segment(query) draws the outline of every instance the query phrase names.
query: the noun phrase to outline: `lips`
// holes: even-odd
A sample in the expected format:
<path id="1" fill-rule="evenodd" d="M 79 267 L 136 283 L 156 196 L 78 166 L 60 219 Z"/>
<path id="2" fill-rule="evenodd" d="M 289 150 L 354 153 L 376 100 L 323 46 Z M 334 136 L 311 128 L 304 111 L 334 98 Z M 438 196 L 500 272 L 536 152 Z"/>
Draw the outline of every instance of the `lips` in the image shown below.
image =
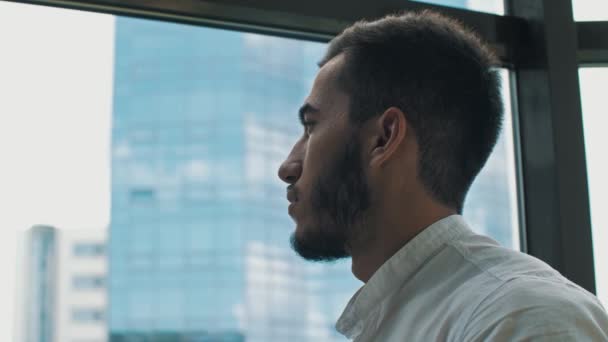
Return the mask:
<path id="1" fill-rule="evenodd" d="M 295 203 L 291 203 L 288 207 L 288 212 L 289 216 L 294 217 Z"/>
<path id="2" fill-rule="evenodd" d="M 293 203 L 297 202 L 297 195 L 295 191 L 296 190 L 291 187 L 288 187 L 287 192 L 287 199 L 291 204 L 295 204 Z"/>
<path id="3" fill-rule="evenodd" d="M 293 186 L 290 185 L 287 189 L 287 200 L 288 200 L 290 204 L 288 208 L 288 214 L 293 217 L 294 217 L 294 211 L 298 197 Z"/>

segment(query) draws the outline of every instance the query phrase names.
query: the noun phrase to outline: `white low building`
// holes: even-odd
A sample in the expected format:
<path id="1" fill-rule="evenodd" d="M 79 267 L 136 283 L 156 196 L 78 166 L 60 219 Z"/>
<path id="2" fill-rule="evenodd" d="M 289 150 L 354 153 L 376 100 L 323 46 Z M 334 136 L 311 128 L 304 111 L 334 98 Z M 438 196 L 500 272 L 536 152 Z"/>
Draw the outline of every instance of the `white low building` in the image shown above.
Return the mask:
<path id="1" fill-rule="evenodd" d="M 22 245 L 18 291 L 17 312 L 19 316 L 17 321 L 16 342 L 107 342 L 107 278 L 106 229 L 72 230 L 60 230 L 50 226 L 39 226 L 31 227 L 25 234 Z"/>

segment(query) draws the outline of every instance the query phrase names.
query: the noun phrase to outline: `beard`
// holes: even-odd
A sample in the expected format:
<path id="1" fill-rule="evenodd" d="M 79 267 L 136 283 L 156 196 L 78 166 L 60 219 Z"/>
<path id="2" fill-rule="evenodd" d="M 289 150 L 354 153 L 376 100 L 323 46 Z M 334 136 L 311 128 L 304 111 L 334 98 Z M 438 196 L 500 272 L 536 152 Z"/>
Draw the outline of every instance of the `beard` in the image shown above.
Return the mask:
<path id="1" fill-rule="evenodd" d="M 356 137 L 351 137 L 341 153 L 339 153 L 335 163 L 325 170 L 328 170 L 318 178 L 313 187 L 310 199 L 312 212 L 315 217 L 313 223 L 301 229 L 301 234 L 292 233 L 291 244 L 296 253 L 306 260 L 317 261 L 333 261 L 350 256 L 350 246 L 355 242 L 363 239 L 364 232 L 362 228 L 364 214 L 370 205 L 370 189 L 363 171 L 361 156 L 361 146 Z"/>

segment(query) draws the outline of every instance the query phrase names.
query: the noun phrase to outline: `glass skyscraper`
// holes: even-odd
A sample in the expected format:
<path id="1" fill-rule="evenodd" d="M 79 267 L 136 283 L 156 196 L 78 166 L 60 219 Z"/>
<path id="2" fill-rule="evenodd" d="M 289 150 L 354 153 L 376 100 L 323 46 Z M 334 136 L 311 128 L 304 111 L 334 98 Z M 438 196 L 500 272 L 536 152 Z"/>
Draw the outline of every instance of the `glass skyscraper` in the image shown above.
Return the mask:
<path id="1" fill-rule="evenodd" d="M 110 240 L 110 335 L 112 341 L 154 341 L 163 339 L 174 341 L 324 341 L 341 340 L 334 331 L 334 320 L 359 285 L 350 272 L 350 266 L 344 262 L 330 265 L 310 264 L 299 259 L 289 247 L 289 237 L 294 225 L 286 212 L 285 188 L 276 175 L 276 170 L 301 132 L 296 112 L 309 90 L 324 48 L 322 44 L 259 35 L 117 17 L 115 52 L 115 85 L 112 140 L 112 202 Z"/>

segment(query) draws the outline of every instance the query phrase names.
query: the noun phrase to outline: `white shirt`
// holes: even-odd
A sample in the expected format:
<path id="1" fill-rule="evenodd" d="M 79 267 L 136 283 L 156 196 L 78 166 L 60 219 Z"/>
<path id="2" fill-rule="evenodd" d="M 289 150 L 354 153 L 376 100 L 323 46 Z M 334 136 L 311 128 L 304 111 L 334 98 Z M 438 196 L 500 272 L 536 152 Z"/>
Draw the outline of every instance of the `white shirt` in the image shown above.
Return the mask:
<path id="1" fill-rule="evenodd" d="M 472 232 L 461 216 L 454 215 L 439 221 L 425 229 L 382 265 L 349 302 L 336 327 L 339 332 L 358 342 L 415 341 L 608 341 L 608 316 L 596 297 L 564 277 L 545 263 L 529 255 L 501 247 L 492 239 Z"/>

